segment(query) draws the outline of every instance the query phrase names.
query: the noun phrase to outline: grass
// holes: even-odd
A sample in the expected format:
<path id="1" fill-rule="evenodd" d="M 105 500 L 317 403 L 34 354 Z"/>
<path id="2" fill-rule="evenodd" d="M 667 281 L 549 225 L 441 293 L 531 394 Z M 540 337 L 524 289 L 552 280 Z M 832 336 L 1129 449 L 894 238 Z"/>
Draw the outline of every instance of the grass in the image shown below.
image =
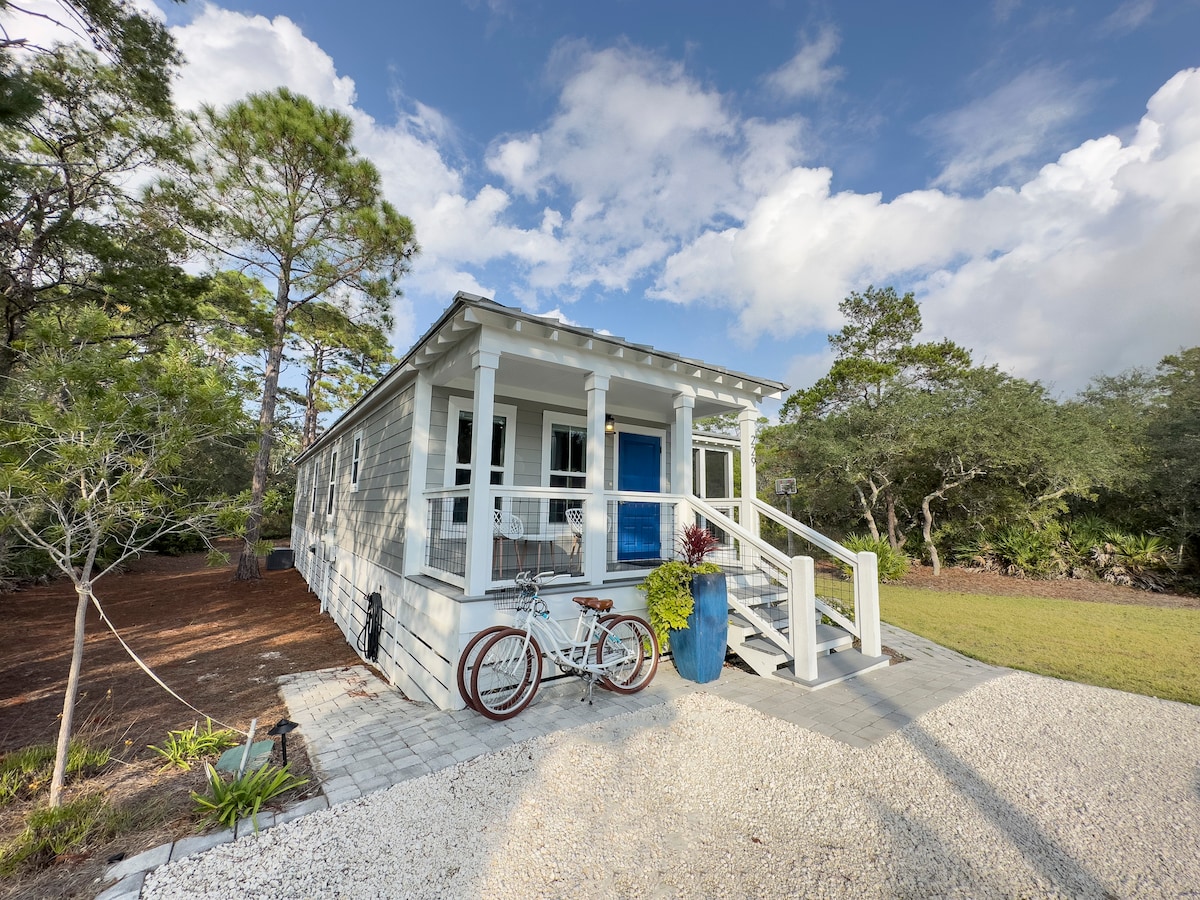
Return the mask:
<path id="1" fill-rule="evenodd" d="M 886 585 L 881 587 L 881 617 L 886 621 L 984 662 L 1093 685 L 1200 705 L 1200 611 L 1025 597 L 949 593 Z"/>
<path id="2" fill-rule="evenodd" d="M 56 751 L 55 744 L 42 744 L 19 749 L 0 756 L 0 807 L 14 800 L 37 796 L 49 787 Z M 75 738 L 69 743 L 66 773 L 68 781 L 96 772 L 108 764 L 111 755 L 109 749 L 89 747 L 82 739 Z"/>

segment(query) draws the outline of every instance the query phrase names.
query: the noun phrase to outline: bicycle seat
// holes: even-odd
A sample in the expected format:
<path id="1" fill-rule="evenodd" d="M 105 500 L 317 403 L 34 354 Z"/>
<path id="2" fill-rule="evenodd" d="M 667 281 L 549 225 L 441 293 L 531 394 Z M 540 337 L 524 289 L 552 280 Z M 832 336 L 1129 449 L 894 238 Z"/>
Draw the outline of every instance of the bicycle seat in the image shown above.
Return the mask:
<path id="1" fill-rule="evenodd" d="M 605 612 L 612 609 L 614 602 L 610 599 L 603 599 L 596 597 L 581 597 L 577 596 L 572 598 L 574 602 L 582 607 L 594 610 L 600 612 Z"/>

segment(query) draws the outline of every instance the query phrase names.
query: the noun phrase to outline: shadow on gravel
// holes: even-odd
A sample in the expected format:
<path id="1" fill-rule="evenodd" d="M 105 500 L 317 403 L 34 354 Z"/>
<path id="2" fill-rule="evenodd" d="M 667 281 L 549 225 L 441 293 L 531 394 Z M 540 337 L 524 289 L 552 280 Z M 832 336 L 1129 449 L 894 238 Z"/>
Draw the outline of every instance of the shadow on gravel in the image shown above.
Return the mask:
<path id="1" fill-rule="evenodd" d="M 998 831 L 1009 836 L 1010 844 L 1051 884 L 1071 897 L 1116 900 L 1116 896 L 1083 865 L 1041 830 L 1036 820 L 998 794 L 976 770 L 953 753 L 918 724 L 908 721 L 898 736 L 909 743 L 926 757 L 933 767 L 943 774 L 965 801 L 971 802 Z M 943 854 L 948 852 L 936 836 L 926 832 L 920 839 L 931 843 L 920 845 L 922 849 Z M 878 707 L 886 716 L 904 714 L 885 699 Z M 906 827 L 912 830 L 913 823 L 905 817 Z"/>

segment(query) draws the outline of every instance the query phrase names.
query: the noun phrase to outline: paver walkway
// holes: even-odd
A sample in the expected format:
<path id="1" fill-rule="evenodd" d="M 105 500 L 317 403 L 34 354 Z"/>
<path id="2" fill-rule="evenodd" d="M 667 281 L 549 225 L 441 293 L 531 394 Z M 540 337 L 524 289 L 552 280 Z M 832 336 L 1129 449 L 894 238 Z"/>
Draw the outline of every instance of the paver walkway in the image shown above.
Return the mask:
<path id="1" fill-rule="evenodd" d="M 511 720 L 496 723 L 471 710 L 445 711 L 406 699 L 363 667 L 323 670 L 284 677 L 280 687 L 291 718 L 299 724 L 312 762 L 321 777 L 330 806 L 500 749 L 520 741 L 659 704 L 700 689 L 857 747 L 867 747 L 931 709 L 1008 670 L 982 664 L 912 634 L 884 624 L 883 644 L 911 658 L 908 662 L 877 670 L 819 691 L 807 692 L 794 685 L 726 667 L 717 681 L 700 686 L 681 680 L 670 663 L 664 661 L 651 685 L 635 695 L 619 695 L 597 689 L 592 705 L 580 702 L 581 684 L 576 678 L 542 686 L 530 706 Z"/>

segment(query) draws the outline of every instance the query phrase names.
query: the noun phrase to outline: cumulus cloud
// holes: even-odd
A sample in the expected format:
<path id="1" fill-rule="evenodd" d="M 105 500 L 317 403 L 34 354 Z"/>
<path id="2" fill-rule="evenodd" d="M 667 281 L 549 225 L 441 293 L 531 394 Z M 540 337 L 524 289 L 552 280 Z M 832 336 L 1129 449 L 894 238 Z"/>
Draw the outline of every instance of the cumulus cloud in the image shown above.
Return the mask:
<path id="1" fill-rule="evenodd" d="M 747 335 L 806 333 L 836 327 L 835 304 L 852 290 L 889 283 L 917 290 L 929 334 L 945 335 L 975 349 L 978 358 L 1072 391 L 1092 375 L 1154 360 L 1200 332 L 1200 270 L 1195 249 L 1200 246 L 1200 69 L 1178 73 L 1152 97 L 1135 136 L 1127 144 L 1111 135 L 1089 141 L 1062 156 L 1018 188 L 1000 187 L 972 199 L 930 190 L 904 194 L 885 204 L 880 196 L 831 191 L 829 170 L 798 168 L 759 201 L 741 226 L 702 234 L 666 263 L 658 295 L 680 302 L 710 301 L 734 304 Z"/>
<path id="2" fill-rule="evenodd" d="M 799 160 L 802 125 L 797 119 L 774 123 L 739 120 L 722 95 L 689 76 L 682 65 L 628 45 L 596 50 L 574 43 L 560 48 L 550 66 L 560 84 L 559 106 L 544 128 L 532 133 L 505 136 L 491 147 L 485 164 L 515 195 L 552 202 L 543 212 L 543 233 L 554 234 L 565 256 L 532 265 L 529 282 L 537 288 L 582 290 L 594 285 L 624 291 L 633 281 L 655 271 L 669 254 L 716 221 L 742 219 L 752 206 L 754 194 L 788 171 Z"/>
<path id="3" fill-rule="evenodd" d="M 746 341 L 824 333 L 839 326 L 837 302 L 870 283 L 917 291 L 930 337 L 947 336 L 974 349 L 978 358 L 1071 390 L 1094 374 L 1153 361 L 1200 331 L 1200 121 L 1200 71 L 1182 71 L 1155 93 L 1133 137 L 1097 136 L 1037 170 L 1029 170 L 1088 100 L 1089 86 L 1070 85 L 1057 69 L 1033 70 L 953 113 L 926 123 L 944 149 L 945 167 L 935 186 L 894 197 L 835 190 L 833 170 L 806 165 L 804 119 L 746 119 L 730 98 L 690 74 L 683 65 L 635 47 L 563 46 L 549 67 L 559 98 L 555 112 L 536 130 L 497 137 L 485 156 L 486 184 L 454 162 L 454 123 L 434 108 L 398 96 L 394 122 L 375 119 L 356 107 L 354 85 L 292 22 L 204 7 L 190 24 L 174 29 L 189 60 L 177 88 L 182 102 L 224 104 L 250 91 L 286 85 L 353 117 L 358 147 L 380 167 L 389 198 L 414 219 L 424 251 L 405 290 L 444 299 L 459 289 L 516 300 L 531 309 L 558 308 L 591 287 L 622 291 L 650 280 L 654 298 L 728 308 Z M 804 385 L 828 365 L 820 354 L 794 360 L 787 381 Z M 402 330 L 413 331 L 411 310 L 401 309 Z M 820 35 L 804 52 L 820 58 Z M 998 1 L 996 15 L 1016 6 Z"/>
<path id="4" fill-rule="evenodd" d="M 1013 179 L 1028 174 L 1028 164 L 1042 158 L 1045 151 L 1081 113 L 1095 87 L 1071 84 L 1058 69 L 1042 66 L 1025 71 L 1012 80 L 957 110 L 929 119 L 925 128 L 947 162 L 933 184 L 955 190 L 975 187 L 982 183 Z"/>
<path id="5" fill-rule="evenodd" d="M 840 45 L 840 36 L 835 28 L 829 25 L 822 27 L 816 39 L 810 42 L 803 42 L 795 56 L 784 65 L 767 76 L 766 81 L 768 86 L 783 96 L 793 99 L 821 95 L 843 75 L 841 68 L 828 66 L 830 61 Z"/>

